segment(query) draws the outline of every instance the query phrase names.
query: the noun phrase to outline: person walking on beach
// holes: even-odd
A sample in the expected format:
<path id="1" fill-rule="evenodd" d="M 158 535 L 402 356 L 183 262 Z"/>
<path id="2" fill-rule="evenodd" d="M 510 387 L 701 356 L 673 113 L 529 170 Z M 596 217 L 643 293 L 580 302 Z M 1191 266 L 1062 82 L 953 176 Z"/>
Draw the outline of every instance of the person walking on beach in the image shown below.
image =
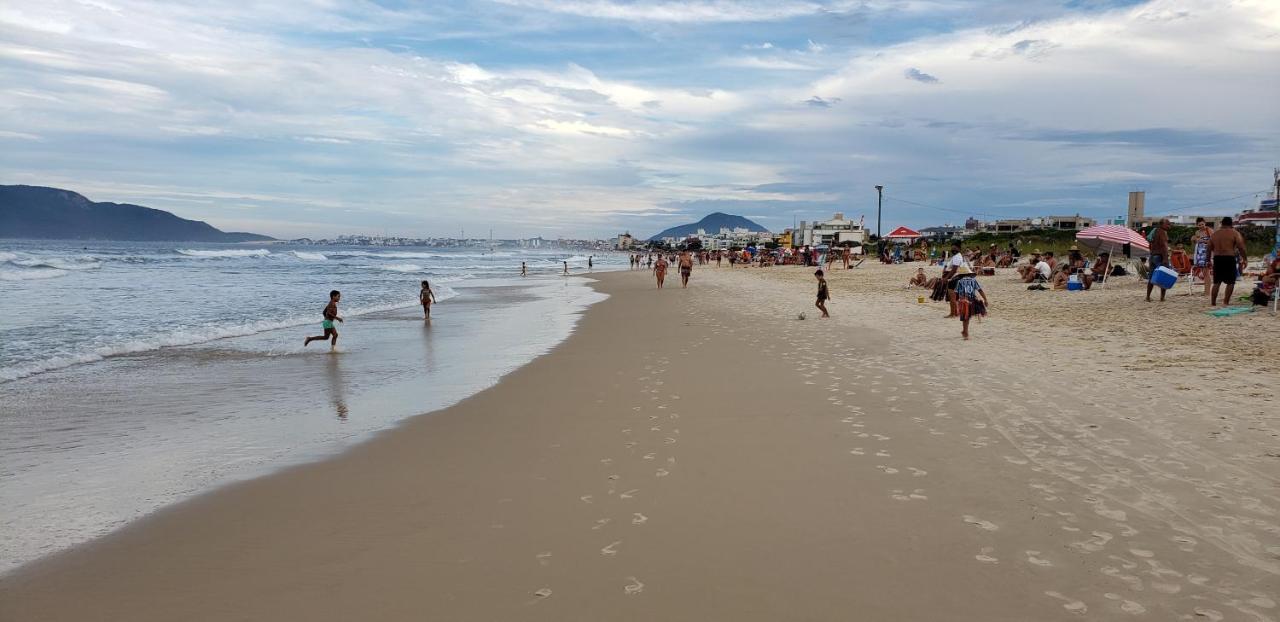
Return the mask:
<path id="1" fill-rule="evenodd" d="M 1213 283 L 1210 296 L 1211 306 L 1216 306 L 1220 284 L 1226 284 L 1224 306 L 1230 305 L 1237 276 L 1237 267 L 1241 272 L 1247 264 L 1247 252 L 1244 238 L 1233 226 L 1231 217 L 1224 217 L 1221 222 L 1221 227 L 1212 234 L 1209 243 L 1212 260 Z"/>
<path id="2" fill-rule="evenodd" d="M 1192 238 L 1193 246 L 1193 270 L 1202 280 L 1204 284 L 1204 295 L 1209 296 L 1212 281 L 1209 248 L 1209 241 L 1213 233 L 1213 225 L 1202 217 L 1198 217 L 1196 222 L 1197 230 Z"/>
<path id="3" fill-rule="evenodd" d="M 949 303 L 950 310 L 949 314 L 946 318 L 958 317 L 957 299 L 955 291 L 956 283 L 956 277 L 959 269 L 966 266 L 966 262 L 962 250 L 961 244 L 957 241 L 952 244 L 952 256 L 944 269 L 942 278 L 947 284 L 947 296 Z"/>
<path id="4" fill-rule="evenodd" d="M 659 255 L 653 269 L 653 272 L 656 278 L 657 288 L 662 289 L 668 264 L 664 256 Z"/>
<path id="5" fill-rule="evenodd" d="M 569 275 L 569 270 L 567 260 L 563 262 L 564 268 L 563 267 L 564 271 L 563 274 L 565 275 Z"/>
<path id="6" fill-rule="evenodd" d="M 527 276 L 527 266 L 526 262 L 522 261 L 521 268 L 521 275 L 522 277 Z"/>
<path id="7" fill-rule="evenodd" d="M 304 342 L 304 347 L 314 340 L 331 340 L 331 349 L 335 349 L 339 334 L 334 325 L 333 321 L 341 322 L 345 321 L 338 314 L 338 304 L 341 298 L 341 293 L 337 290 L 330 291 L 330 301 L 323 310 L 323 319 L 322 326 L 324 330 L 324 334 L 320 336 L 307 336 Z"/>
<path id="8" fill-rule="evenodd" d="M 430 321 L 431 317 L 431 305 L 436 302 L 434 294 L 429 285 L 428 281 L 424 280 L 421 282 L 420 301 L 423 307 L 425 321 Z"/>
<path id="9" fill-rule="evenodd" d="M 985 316 L 988 302 L 985 292 L 971 270 L 966 266 L 962 266 L 958 271 L 956 282 L 956 294 L 958 302 L 959 314 L 962 324 L 962 336 L 964 340 L 969 340 L 969 327 L 970 319 L 975 316 Z"/>
<path id="10" fill-rule="evenodd" d="M 1152 289 L 1157 286 L 1154 281 L 1157 269 L 1167 264 L 1169 260 L 1168 233 L 1170 222 L 1167 218 L 1160 220 L 1153 233 L 1150 242 L 1150 271 L 1146 292 L 1146 301 L 1151 302 Z M 1167 290 L 1161 286 L 1160 301 L 1164 303 Z"/>
<path id="11" fill-rule="evenodd" d="M 830 299 L 829 291 L 827 282 L 824 277 L 824 271 L 821 269 L 817 269 L 814 274 L 818 282 L 817 299 L 815 305 L 822 313 L 821 318 L 830 318 L 825 302 Z"/>
<path id="12" fill-rule="evenodd" d="M 679 257 L 679 267 L 682 283 L 682 288 L 687 288 L 688 283 L 693 267 L 693 260 L 691 254 L 687 251 L 683 251 Z"/>
<path id="13" fill-rule="evenodd" d="M 589 273 L 592 270 L 593 266 L 593 256 L 589 256 L 588 259 L 588 269 Z"/>

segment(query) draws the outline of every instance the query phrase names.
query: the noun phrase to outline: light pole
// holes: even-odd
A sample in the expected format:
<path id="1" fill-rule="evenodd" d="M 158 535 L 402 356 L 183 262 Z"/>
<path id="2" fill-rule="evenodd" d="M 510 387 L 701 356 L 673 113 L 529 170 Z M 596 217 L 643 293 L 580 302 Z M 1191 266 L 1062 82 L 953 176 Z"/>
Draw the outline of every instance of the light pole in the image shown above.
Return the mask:
<path id="1" fill-rule="evenodd" d="M 877 185 L 875 186 L 878 196 L 877 219 L 877 234 L 878 244 L 880 244 L 881 232 L 882 195 L 884 185 Z"/>

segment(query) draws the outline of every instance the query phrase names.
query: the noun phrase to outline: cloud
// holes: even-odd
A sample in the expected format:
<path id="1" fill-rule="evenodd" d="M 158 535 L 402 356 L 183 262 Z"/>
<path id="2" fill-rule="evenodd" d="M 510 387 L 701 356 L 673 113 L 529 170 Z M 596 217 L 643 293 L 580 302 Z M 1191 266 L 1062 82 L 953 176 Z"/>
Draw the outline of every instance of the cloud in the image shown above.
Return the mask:
<path id="1" fill-rule="evenodd" d="M 829 108 L 833 105 L 841 101 L 841 98 L 835 97 L 837 98 L 825 99 L 817 95 L 816 94 L 803 102 L 809 106 L 820 108 Z"/>
<path id="2" fill-rule="evenodd" d="M 782 0 L 766 2 L 734 2 L 726 0 L 634 3 L 603 0 L 497 0 L 513 6 L 599 19 L 648 22 L 692 23 L 713 22 L 763 22 L 817 13 L 824 8 L 821 4 L 814 2 L 799 2 Z"/>
<path id="3" fill-rule="evenodd" d="M 1039 130 L 1015 135 L 1015 139 L 1046 142 L 1078 147 L 1111 146 L 1146 150 L 1176 155 L 1208 155 L 1236 153 L 1250 150 L 1254 141 L 1248 137 L 1225 132 L 1209 130 L 1193 130 L 1169 128 L 1144 128 L 1140 129 L 1099 131 L 1077 130 Z"/>
<path id="4" fill-rule="evenodd" d="M 916 68 L 913 67 L 908 69 L 904 72 L 904 75 L 907 79 L 916 81 L 927 84 L 934 84 L 939 82 L 939 79 L 934 76 L 924 72 Z"/>

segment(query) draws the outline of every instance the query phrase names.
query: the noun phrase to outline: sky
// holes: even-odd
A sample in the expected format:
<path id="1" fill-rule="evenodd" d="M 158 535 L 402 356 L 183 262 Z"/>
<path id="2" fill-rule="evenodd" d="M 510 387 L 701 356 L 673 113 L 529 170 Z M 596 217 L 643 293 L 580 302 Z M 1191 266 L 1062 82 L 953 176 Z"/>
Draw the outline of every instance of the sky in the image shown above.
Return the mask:
<path id="1" fill-rule="evenodd" d="M 44 185 L 76 190 L 94 200 L 144 204 L 221 227 L 288 238 L 356 233 L 418 236 L 607 237 L 626 231 L 645 236 L 718 210 L 746 216 L 775 231 L 838 211 L 876 226 L 876 185 L 884 185 L 882 230 L 957 223 L 970 216 L 985 219 L 1080 214 L 1101 219 L 1124 214 L 1128 190 L 1147 190 L 1147 213 L 1233 213 L 1255 206 L 1280 161 L 1280 5 L 1276 0 L 684 0 L 264 1 L 6 0 L 0 4 L 0 183 Z"/>

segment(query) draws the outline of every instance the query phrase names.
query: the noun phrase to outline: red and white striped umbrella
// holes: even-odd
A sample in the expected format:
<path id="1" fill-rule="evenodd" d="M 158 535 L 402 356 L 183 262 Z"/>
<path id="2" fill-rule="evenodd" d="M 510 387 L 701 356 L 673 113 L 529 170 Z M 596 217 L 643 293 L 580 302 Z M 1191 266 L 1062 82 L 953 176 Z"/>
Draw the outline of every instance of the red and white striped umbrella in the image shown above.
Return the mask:
<path id="1" fill-rule="evenodd" d="M 1117 249 L 1125 244 L 1131 245 L 1131 256 L 1138 257 L 1149 255 L 1149 244 L 1145 237 L 1139 233 L 1124 226 L 1118 225 L 1097 225 L 1079 231 L 1076 236 L 1077 240 L 1083 245 L 1096 252 L 1102 250 Z"/>

